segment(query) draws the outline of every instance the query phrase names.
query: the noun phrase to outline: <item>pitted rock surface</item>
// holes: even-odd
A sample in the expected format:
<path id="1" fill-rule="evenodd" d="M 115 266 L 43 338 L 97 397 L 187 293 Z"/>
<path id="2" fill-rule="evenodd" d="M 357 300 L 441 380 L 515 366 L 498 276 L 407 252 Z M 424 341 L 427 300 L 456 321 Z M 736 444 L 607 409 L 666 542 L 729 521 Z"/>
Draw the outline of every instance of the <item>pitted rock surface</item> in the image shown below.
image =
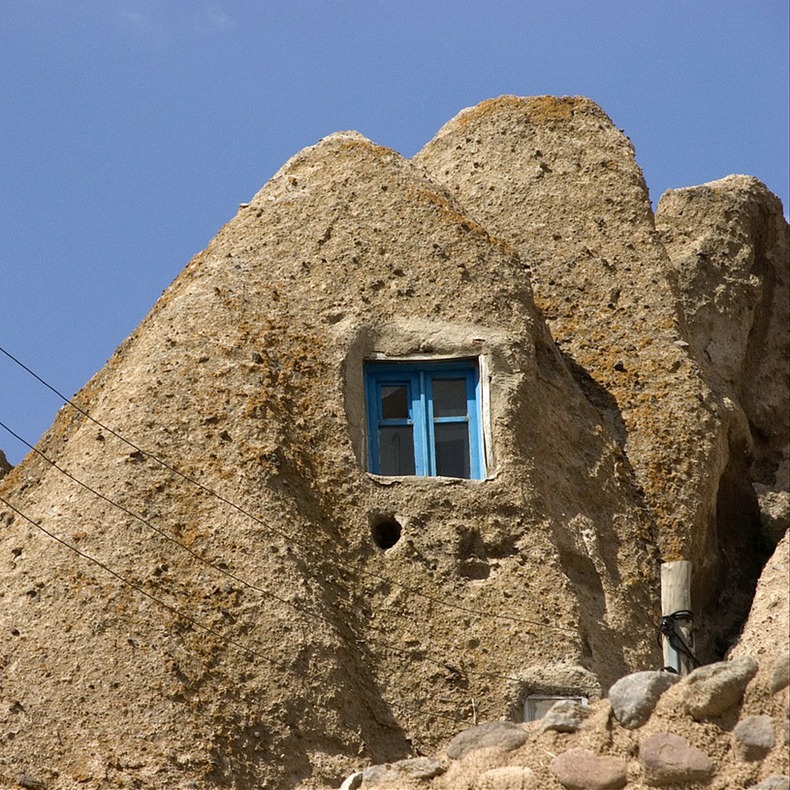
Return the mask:
<path id="1" fill-rule="evenodd" d="M 101 790 L 108 786 L 334 788 L 360 764 L 391 765 L 419 754 L 437 754 L 465 723 L 520 716 L 524 677 L 538 694 L 563 667 L 575 667 L 567 696 L 608 688 L 631 671 L 661 665 L 655 637 L 660 560 L 692 559 L 701 660 L 716 660 L 741 629 L 768 538 L 766 514 L 778 538 L 787 479 L 784 289 L 787 272 L 781 208 L 762 186 L 729 179 L 689 198 L 690 224 L 668 208 L 659 234 L 630 142 L 592 102 L 582 98 L 502 97 L 460 114 L 411 162 L 353 132 L 335 133 L 293 156 L 190 263 L 104 367 L 58 416 L 37 447 L 50 459 L 106 495 L 99 499 L 33 452 L 0 481 L 0 491 L 20 512 L 0 507 L 0 669 L 0 786 L 39 782 L 51 790 Z M 365 364 L 372 359 L 477 359 L 480 375 L 486 480 L 369 475 Z M 576 733 L 499 723 L 499 745 L 473 749 L 437 777 L 394 781 L 454 790 L 499 767 L 529 768 L 543 783 L 552 783 L 546 752 L 579 747 L 626 760 L 638 737 L 611 718 L 605 701 Z M 788 634 L 786 534 L 762 572 L 744 634 L 731 655 L 757 657 L 766 668 L 744 694 L 741 716 L 772 715 L 787 741 L 786 689 L 770 694 L 770 669 Z M 717 790 L 727 772 L 752 782 L 757 766 L 739 759 L 727 733 L 716 736 Z M 718 722 L 696 723 L 659 701 L 648 726 L 689 736 Z M 694 288 L 671 282 L 700 238 L 709 261 L 693 258 Z M 380 518 L 397 520 L 402 537 L 385 551 L 371 535 Z M 787 774 L 783 752 L 774 746 L 759 770 Z M 81 556 L 34 528 L 39 523 L 77 548 Z M 85 411 L 137 445 L 97 427 Z M 703 347 L 699 329 L 714 331 Z"/>
<path id="2" fill-rule="evenodd" d="M 492 232 L 512 245 L 522 255 L 538 304 L 581 387 L 623 445 L 659 527 L 659 544 L 665 560 L 690 558 L 698 568 L 708 564 L 705 553 L 711 506 L 719 476 L 708 474 L 726 448 L 725 410 L 713 406 L 720 400 L 706 382 L 697 360 L 678 343 L 685 340 L 669 278 L 670 260 L 656 236 L 648 192 L 631 143 L 597 105 L 582 97 L 530 97 L 502 96 L 458 113 L 414 158 L 438 181 L 448 186 L 461 203 Z"/>

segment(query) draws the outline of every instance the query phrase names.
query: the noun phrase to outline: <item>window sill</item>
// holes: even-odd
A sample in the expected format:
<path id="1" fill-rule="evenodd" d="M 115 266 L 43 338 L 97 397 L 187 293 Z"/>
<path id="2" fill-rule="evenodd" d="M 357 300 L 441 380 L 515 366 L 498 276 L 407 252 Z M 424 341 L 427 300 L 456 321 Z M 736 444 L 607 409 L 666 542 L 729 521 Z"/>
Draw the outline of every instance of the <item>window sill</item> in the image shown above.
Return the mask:
<path id="1" fill-rule="evenodd" d="M 366 474 L 368 478 L 378 485 L 387 487 L 395 485 L 406 484 L 414 486 L 436 487 L 437 486 L 453 486 L 470 484 L 475 485 L 479 485 L 493 479 L 495 475 L 489 476 L 483 479 L 460 478 L 436 476 L 408 475 L 409 476 L 388 476 L 367 472 Z"/>

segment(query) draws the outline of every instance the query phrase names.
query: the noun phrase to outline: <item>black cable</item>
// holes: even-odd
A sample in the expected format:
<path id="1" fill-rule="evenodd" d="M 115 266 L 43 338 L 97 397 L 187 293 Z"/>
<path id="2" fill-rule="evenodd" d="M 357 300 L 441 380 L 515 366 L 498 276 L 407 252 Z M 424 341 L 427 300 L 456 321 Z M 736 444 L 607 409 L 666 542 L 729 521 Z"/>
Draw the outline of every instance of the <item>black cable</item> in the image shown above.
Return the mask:
<path id="1" fill-rule="evenodd" d="M 40 523 L 28 516 L 0 495 L 0 501 L 26 521 L 49 537 L 81 557 L 97 565 L 123 583 L 141 594 L 153 602 L 200 629 L 254 657 L 263 659 L 272 664 L 284 670 L 300 675 L 298 671 L 270 657 L 245 646 L 238 642 L 223 635 L 214 629 L 201 623 L 191 616 L 151 594 L 139 585 L 125 578 L 101 561 L 74 546 L 48 530 Z M 305 675 L 301 675 L 305 680 L 311 680 Z"/>
<path id="2" fill-rule="evenodd" d="M 686 656 L 695 668 L 703 665 L 694 654 L 678 625 L 679 620 L 693 622 L 693 612 L 689 610 L 680 610 L 673 613 L 661 617 L 659 622 L 657 638 L 659 647 L 663 647 L 662 642 L 662 636 L 666 637 L 671 647 L 678 653 Z"/>
<path id="3" fill-rule="evenodd" d="M 118 580 L 156 604 L 197 628 L 217 638 L 221 641 L 255 658 L 262 659 L 284 671 L 289 672 L 311 683 L 315 679 L 293 667 L 255 650 L 221 633 L 215 629 L 202 623 L 196 619 L 148 592 L 139 585 L 129 580 L 98 559 L 84 552 L 50 531 L 9 502 L 4 496 L 0 495 L 0 501 L 34 527 L 72 552 L 98 566 Z M 433 711 L 431 715 L 446 719 L 457 724 L 467 724 L 466 720 Z M 417 712 L 398 702 L 392 704 L 411 714 Z"/>
<path id="4" fill-rule="evenodd" d="M 92 494 L 140 522 L 208 567 L 250 589 L 274 599 L 295 609 L 301 613 L 310 615 L 326 621 L 319 616 L 298 608 L 295 604 L 237 576 L 232 572 L 213 563 L 142 516 L 133 512 L 123 505 L 111 499 L 75 476 L 60 466 L 43 452 L 23 438 L 0 420 L 0 426 L 10 434 L 49 464 L 56 470 Z"/>
<path id="5" fill-rule="evenodd" d="M 256 523 L 300 547 L 309 554 L 313 552 L 313 547 L 266 523 L 254 514 L 177 469 L 153 454 L 145 450 L 113 429 L 93 417 L 5 349 L 0 345 L 0 352 L 10 359 L 66 403 L 92 422 L 138 452 L 154 461 L 164 468 L 222 502 Z M 540 622 L 519 616 L 482 611 L 451 602 L 425 592 L 418 588 L 410 587 L 388 577 L 369 570 L 363 570 L 337 562 L 340 566 L 351 572 L 371 577 L 394 586 L 439 605 L 479 617 L 486 617 L 526 624 L 541 628 L 546 628 L 576 635 L 575 629 Z"/>
<path id="6" fill-rule="evenodd" d="M 211 562 L 162 530 L 145 518 L 137 514 L 106 496 L 58 465 L 43 452 L 28 442 L 0 420 L 0 426 L 16 439 L 28 447 L 56 470 L 94 495 L 148 527 L 159 535 L 188 553 L 203 564 L 263 596 L 268 597 L 288 606 L 301 615 L 307 616 L 333 628 L 341 629 L 341 625 L 334 623 L 329 619 L 317 612 L 313 612 L 264 589 Z M 447 662 L 432 658 L 420 651 L 398 646 L 382 640 L 357 634 L 346 621 L 341 624 L 350 632 L 345 636 L 360 644 L 369 644 L 438 666 L 443 669 L 447 669 Z M 494 672 L 465 669 L 464 673 L 481 677 L 517 681 L 514 677 Z"/>

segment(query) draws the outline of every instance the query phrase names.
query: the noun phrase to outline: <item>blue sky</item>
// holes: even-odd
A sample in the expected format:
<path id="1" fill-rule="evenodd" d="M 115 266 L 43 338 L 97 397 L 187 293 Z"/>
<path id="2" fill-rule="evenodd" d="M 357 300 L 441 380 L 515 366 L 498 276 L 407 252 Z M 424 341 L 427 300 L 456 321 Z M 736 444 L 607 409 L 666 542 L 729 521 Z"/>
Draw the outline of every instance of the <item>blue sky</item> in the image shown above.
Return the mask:
<path id="1" fill-rule="evenodd" d="M 655 204 L 665 189 L 701 183 L 735 172 L 756 175 L 788 205 L 788 9 L 786 0 L 660 0 L 567 0 L 336 0 L 3 0 L 0 23 L 0 344 L 70 396 L 78 390 L 140 321 L 179 271 L 292 154 L 335 130 L 353 129 L 410 157 L 461 109 L 498 94 L 586 95 L 598 102 L 633 141 Z M 62 404 L 51 394 L 0 356 L 0 419 L 34 443 Z M 15 464 L 27 449 L 0 429 L 0 447 Z"/>

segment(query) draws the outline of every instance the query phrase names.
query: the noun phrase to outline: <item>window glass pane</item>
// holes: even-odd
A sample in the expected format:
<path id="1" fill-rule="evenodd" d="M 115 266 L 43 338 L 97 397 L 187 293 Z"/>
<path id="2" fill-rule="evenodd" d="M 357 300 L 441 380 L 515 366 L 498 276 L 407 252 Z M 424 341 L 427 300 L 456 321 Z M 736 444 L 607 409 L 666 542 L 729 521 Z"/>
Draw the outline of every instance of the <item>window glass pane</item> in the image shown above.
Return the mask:
<path id="1" fill-rule="evenodd" d="M 408 412 L 407 385 L 395 385 L 391 386 L 381 386 L 382 419 L 405 419 L 409 416 Z"/>
<path id="2" fill-rule="evenodd" d="M 431 383 L 434 413 L 434 417 L 444 417 L 467 416 L 466 389 L 466 378 L 456 379 L 433 378 Z"/>
<path id="3" fill-rule="evenodd" d="M 461 423 L 434 423 L 436 474 L 440 476 L 463 478 L 470 478 L 470 468 L 468 426 L 465 421 Z"/>
<path id="4" fill-rule="evenodd" d="M 413 430 L 411 426 L 381 426 L 379 430 L 379 466 L 378 473 L 384 475 L 415 475 Z"/>

